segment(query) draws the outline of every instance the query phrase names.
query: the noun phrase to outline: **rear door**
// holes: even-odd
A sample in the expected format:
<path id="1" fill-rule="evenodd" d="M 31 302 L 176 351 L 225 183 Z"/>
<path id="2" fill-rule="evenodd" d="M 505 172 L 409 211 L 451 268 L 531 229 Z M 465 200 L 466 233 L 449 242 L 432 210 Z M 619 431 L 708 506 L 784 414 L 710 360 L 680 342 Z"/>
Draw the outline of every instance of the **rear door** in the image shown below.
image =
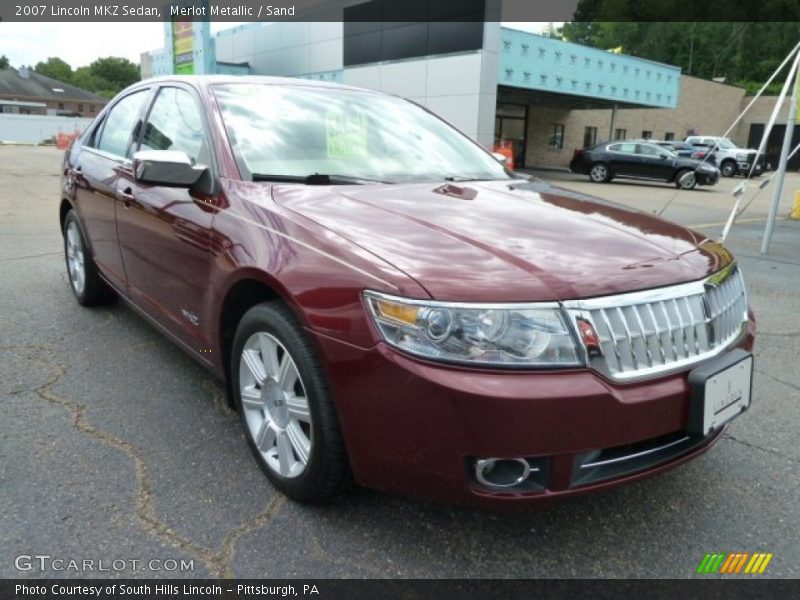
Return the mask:
<path id="1" fill-rule="evenodd" d="M 138 183 L 129 169 L 122 173 L 117 184 L 117 193 L 126 199 L 118 213 L 117 223 L 121 250 L 127 276 L 131 299 L 191 350 L 208 362 L 210 317 L 208 295 L 209 252 L 212 218 L 215 213 L 213 195 L 192 190 Z M 183 151 L 198 164 L 208 165 L 211 182 L 215 180 L 208 128 L 197 94 L 191 87 L 167 83 L 158 90 L 141 129 L 137 149 Z"/>
<path id="2" fill-rule="evenodd" d="M 613 174 L 623 176 L 640 176 L 641 172 L 642 162 L 641 158 L 636 153 L 637 144 L 634 142 L 620 142 L 608 145 L 608 153 L 610 166 Z"/>
<path id="3" fill-rule="evenodd" d="M 130 145 L 144 106 L 150 92 L 149 88 L 142 88 L 120 97 L 84 141 L 70 174 L 75 180 L 75 202 L 94 260 L 105 277 L 118 289 L 124 292 L 126 283 L 125 273 L 117 237 L 116 214 L 121 203 L 115 192 L 120 170 L 130 154 Z"/>

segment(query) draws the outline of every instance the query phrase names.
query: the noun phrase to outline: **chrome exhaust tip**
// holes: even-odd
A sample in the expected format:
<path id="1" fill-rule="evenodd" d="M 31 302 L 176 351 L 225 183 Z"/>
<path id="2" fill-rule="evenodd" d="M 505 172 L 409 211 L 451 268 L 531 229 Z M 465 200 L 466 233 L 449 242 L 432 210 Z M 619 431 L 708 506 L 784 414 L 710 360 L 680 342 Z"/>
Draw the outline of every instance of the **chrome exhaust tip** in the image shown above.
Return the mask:
<path id="1" fill-rule="evenodd" d="M 525 482 L 531 474 L 531 467 L 527 460 L 523 458 L 485 458 L 483 459 L 478 459 L 475 464 L 475 476 L 478 482 L 487 487 L 507 489 L 517 486 Z"/>

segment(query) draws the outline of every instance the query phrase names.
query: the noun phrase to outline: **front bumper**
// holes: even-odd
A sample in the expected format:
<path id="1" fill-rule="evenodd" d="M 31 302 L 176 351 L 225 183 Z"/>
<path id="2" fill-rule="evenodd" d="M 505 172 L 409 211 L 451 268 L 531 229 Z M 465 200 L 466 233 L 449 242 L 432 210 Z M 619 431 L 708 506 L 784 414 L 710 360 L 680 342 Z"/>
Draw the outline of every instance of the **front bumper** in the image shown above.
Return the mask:
<path id="1" fill-rule="evenodd" d="M 352 469 L 358 483 L 379 490 L 470 506 L 528 505 L 612 487 L 669 469 L 704 452 L 721 435 L 719 429 L 704 439 L 684 439 L 689 413 L 689 389 L 686 372 L 631 384 L 614 384 L 588 369 L 541 372 L 483 371 L 432 364 L 408 357 L 381 343 L 370 349 L 363 349 L 317 334 L 316 339 L 324 356 Z M 483 457 L 525 457 L 544 466 L 542 485 L 523 491 L 499 491 L 480 485 L 471 474 L 475 459 Z M 752 320 L 739 346 L 751 350 L 755 326 Z M 609 460 L 625 455 L 635 455 L 633 462 Z"/>
<path id="2" fill-rule="evenodd" d="M 752 162 L 748 162 L 738 161 L 737 165 L 740 175 L 745 175 L 749 174 L 753 164 Z M 756 164 L 752 172 L 756 175 L 761 175 L 765 169 L 765 164 L 762 159 Z"/>
<path id="3" fill-rule="evenodd" d="M 717 169 L 713 172 L 706 172 L 697 170 L 699 171 L 695 171 L 695 175 L 697 179 L 698 184 L 703 185 L 715 185 L 719 181 L 720 173 Z"/>

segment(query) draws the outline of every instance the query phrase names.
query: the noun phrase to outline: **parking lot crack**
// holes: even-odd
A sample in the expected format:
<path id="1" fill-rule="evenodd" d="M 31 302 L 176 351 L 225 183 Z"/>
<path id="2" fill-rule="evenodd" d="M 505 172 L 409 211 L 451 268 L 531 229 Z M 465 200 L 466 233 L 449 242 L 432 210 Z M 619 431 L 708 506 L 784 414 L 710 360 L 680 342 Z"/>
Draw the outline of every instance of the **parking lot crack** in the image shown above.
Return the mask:
<path id="1" fill-rule="evenodd" d="M 800 461 L 796 459 L 781 453 L 779 451 L 771 449 L 739 439 L 730 434 L 726 433 L 723 437 L 723 439 L 728 439 L 735 442 L 750 448 L 758 450 L 781 458 L 795 464 L 800 463 Z"/>
<path id="2" fill-rule="evenodd" d="M 233 567 L 233 562 L 235 555 L 235 546 L 237 541 L 243 536 L 272 522 L 281 511 L 285 505 L 285 497 L 281 495 L 274 497 L 261 512 L 257 514 L 249 520 L 236 528 L 230 531 L 221 544 L 221 549 L 219 553 L 218 559 L 220 567 L 220 577 L 227 579 L 231 579 L 236 577 Z"/>
<path id="3" fill-rule="evenodd" d="M 792 338 L 793 337 L 800 337 L 800 332 L 766 332 L 759 329 L 758 334 L 759 336 L 782 337 Z"/>
<path id="4" fill-rule="evenodd" d="M 9 257 L 0 259 L 0 262 L 7 262 L 25 260 L 52 256 L 61 255 L 63 252 L 48 252 L 50 253 L 45 253 L 29 255 L 13 257 Z"/>
<path id="5" fill-rule="evenodd" d="M 51 349 L 42 345 L 18 345 L 14 344 L 0 346 L 0 350 L 21 351 L 32 351 L 40 356 L 33 359 L 41 367 L 52 371 L 50 378 L 33 390 L 38 397 L 51 404 L 67 410 L 72 419 L 72 425 L 77 431 L 126 454 L 132 461 L 138 488 L 135 499 L 135 514 L 146 532 L 171 546 L 179 549 L 198 559 L 206 566 L 213 577 L 220 578 L 233 577 L 232 563 L 235 553 L 235 546 L 240 537 L 270 523 L 285 505 L 284 496 L 277 496 L 270 501 L 265 508 L 242 524 L 230 530 L 217 549 L 212 549 L 193 541 L 176 531 L 157 516 L 155 487 L 146 461 L 140 450 L 134 445 L 92 425 L 86 418 L 86 406 L 56 393 L 53 389 L 68 372 L 66 366 L 44 359 L 43 355 L 52 353 Z"/>
<path id="6" fill-rule="evenodd" d="M 800 392 L 800 385 L 790 382 L 784 380 L 764 371 L 760 369 L 755 369 L 756 372 L 778 383 Z"/>
<path id="7" fill-rule="evenodd" d="M 229 416 L 236 415 L 235 411 L 231 408 L 227 400 L 225 390 L 220 388 L 218 380 L 213 376 L 206 379 L 201 382 L 202 387 L 208 391 L 211 395 L 211 403 L 223 414 Z"/>

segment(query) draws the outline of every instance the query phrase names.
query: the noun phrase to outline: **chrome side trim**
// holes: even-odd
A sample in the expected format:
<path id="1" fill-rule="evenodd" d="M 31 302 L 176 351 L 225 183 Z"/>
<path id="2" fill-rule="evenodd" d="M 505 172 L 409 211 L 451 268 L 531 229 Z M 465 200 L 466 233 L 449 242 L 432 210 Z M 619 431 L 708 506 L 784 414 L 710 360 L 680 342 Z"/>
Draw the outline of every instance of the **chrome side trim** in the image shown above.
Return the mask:
<path id="1" fill-rule="evenodd" d="M 580 466 L 581 469 L 587 469 L 614 464 L 638 458 L 659 452 L 691 440 L 689 436 L 685 436 L 679 439 L 657 447 L 631 454 L 611 459 L 604 460 L 587 463 Z"/>

